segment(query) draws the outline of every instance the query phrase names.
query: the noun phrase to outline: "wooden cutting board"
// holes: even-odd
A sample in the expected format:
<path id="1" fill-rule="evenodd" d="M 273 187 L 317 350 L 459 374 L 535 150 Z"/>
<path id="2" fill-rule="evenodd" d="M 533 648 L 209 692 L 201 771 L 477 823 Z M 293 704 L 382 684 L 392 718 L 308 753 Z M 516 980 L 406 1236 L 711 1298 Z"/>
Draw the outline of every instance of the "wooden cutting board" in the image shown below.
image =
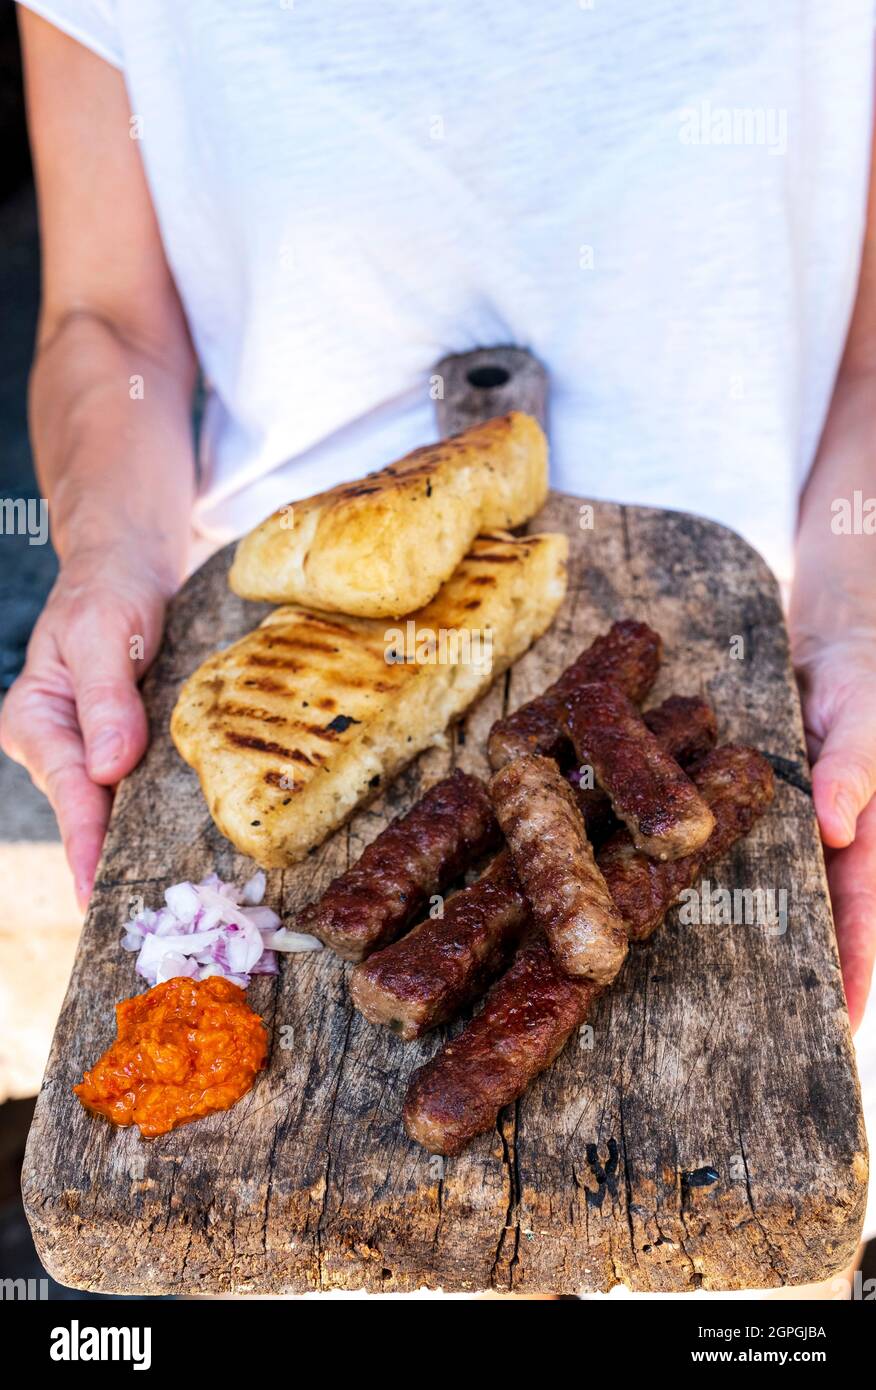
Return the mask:
<path id="1" fill-rule="evenodd" d="M 717 708 L 722 739 L 752 742 L 769 755 L 778 775 L 776 803 L 749 838 L 709 873 L 713 888 L 786 891 L 788 926 L 681 924 L 676 913 L 648 944 L 636 948 L 584 1031 L 491 1132 L 454 1160 L 433 1158 L 407 1140 L 399 1119 L 410 1072 L 436 1051 L 439 1034 L 405 1045 L 352 1010 L 345 985 L 351 968 L 328 951 L 285 959 L 279 978 L 256 978 L 248 994 L 271 1030 L 270 1063 L 250 1094 L 232 1109 L 149 1143 L 85 1114 L 70 1089 L 114 1036 L 114 1004 L 143 986 L 119 941 L 125 920 L 142 901 L 158 905 L 167 884 L 210 872 L 243 881 L 253 867 L 214 829 L 193 773 L 173 750 L 167 724 L 180 684 L 210 651 L 243 635 L 269 610 L 231 595 L 226 583 L 231 547 L 217 554 L 191 578 L 171 606 L 165 643 L 143 687 L 154 739 L 145 760 L 119 789 L 104 855 L 33 1121 L 22 1175 L 26 1207 L 43 1262 L 63 1284 L 122 1293 L 274 1293 L 337 1289 L 395 1292 L 419 1288 L 569 1293 L 626 1283 L 635 1289 L 673 1291 L 769 1286 L 821 1279 L 847 1265 L 859 1240 L 868 1166 L 859 1095 L 788 644 L 774 578 L 756 554 L 734 533 L 686 514 L 597 503 L 555 493 L 530 528 L 564 530 L 572 546 L 568 597 L 552 628 L 448 735 L 302 865 L 269 874 L 267 900 L 290 922 L 392 817 L 453 766 L 486 775 L 485 738 L 492 720 L 538 692 L 599 632 L 624 615 L 646 620 L 663 634 L 667 656 L 652 701 L 674 692 L 705 694 Z M 441 417 L 447 429 L 508 407 L 503 383 L 487 373 L 480 407 L 458 393 Z M 512 401 L 541 410 L 543 385 L 536 372 Z"/>

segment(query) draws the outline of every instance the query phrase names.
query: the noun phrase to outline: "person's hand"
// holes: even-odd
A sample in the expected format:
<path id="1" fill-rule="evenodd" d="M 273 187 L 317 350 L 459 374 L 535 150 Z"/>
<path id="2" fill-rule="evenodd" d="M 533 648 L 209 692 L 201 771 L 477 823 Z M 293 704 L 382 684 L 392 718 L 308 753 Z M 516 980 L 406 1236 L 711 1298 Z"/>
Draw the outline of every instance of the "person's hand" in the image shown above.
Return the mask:
<path id="1" fill-rule="evenodd" d="M 99 557 L 81 556 L 64 566 L 34 629 L 23 670 L 6 697 L 0 722 L 0 745 L 9 756 L 27 768 L 36 786 L 47 795 L 56 813 L 79 904 L 84 908 L 91 891 L 112 802 L 111 788 L 136 765 L 145 750 L 148 737 L 147 723 L 137 686 L 159 645 L 167 593 L 158 579 L 121 556 L 106 552 Z"/>
<path id="2" fill-rule="evenodd" d="M 861 1023 L 876 955 L 876 717 L 876 631 L 860 630 L 849 636 L 801 641 L 795 654 L 802 694 L 805 727 L 813 771 L 813 797 L 826 852 L 827 869 L 847 1001 L 853 1030 Z"/>

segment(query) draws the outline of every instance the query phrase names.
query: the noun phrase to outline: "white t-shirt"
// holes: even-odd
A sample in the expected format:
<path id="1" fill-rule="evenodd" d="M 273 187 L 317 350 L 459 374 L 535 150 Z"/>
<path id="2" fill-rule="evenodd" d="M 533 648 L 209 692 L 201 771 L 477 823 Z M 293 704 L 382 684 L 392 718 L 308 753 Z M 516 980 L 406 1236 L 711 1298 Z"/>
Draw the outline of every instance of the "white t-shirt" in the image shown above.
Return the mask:
<path id="1" fill-rule="evenodd" d="M 553 484 L 576 494 L 694 510 L 737 528 L 788 578 L 797 501 L 823 422 L 853 302 L 864 223 L 874 70 L 874 0 L 647 0 L 374 0 L 25 0 L 28 5 L 123 70 L 162 236 L 210 389 L 204 424 L 196 525 L 217 540 L 239 534 L 275 507 L 381 465 L 436 435 L 427 385 L 431 367 L 446 352 L 512 342 L 530 346 L 549 368 Z"/>

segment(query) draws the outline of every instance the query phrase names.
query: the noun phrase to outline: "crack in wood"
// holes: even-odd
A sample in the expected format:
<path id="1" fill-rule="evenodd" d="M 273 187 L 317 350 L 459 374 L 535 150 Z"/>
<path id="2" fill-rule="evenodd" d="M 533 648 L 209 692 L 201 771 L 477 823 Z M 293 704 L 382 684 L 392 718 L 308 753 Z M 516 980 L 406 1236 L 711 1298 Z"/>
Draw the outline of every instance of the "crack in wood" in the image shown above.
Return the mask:
<path id="1" fill-rule="evenodd" d="M 798 760 L 790 759 L 764 750 L 764 755 L 770 763 L 777 777 L 790 786 L 811 798 L 813 793 L 811 780 L 805 773 L 801 764 Z"/>

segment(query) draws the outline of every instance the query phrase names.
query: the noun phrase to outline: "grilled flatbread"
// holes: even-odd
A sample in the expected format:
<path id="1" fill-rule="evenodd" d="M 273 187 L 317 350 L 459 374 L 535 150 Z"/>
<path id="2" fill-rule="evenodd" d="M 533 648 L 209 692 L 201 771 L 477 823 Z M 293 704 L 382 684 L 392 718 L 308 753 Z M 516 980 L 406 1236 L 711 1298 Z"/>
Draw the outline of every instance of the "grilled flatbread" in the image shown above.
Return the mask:
<path id="1" fill-rule="evenodd" d="M 548 484 L 547 441 L 533 417 L 515 411 L 418 450 L 382 470 L 281 509 L 239 542 L 229 577 L 231 588 L 242 597 L 281 603 L 296 602 L 325 611 L 374 617 L 399 616 L 416 611 L 435 596 L 479 534 L 518 526 L 535 514 L 546 500 Z"/>
<path id="2" fill-rule="evenodd" d="M 236 847 L 267 868 L 296 863 L 444 730 L 551 622 L 565 594 L 567 541 L 563 535 L 547 534 L 515 538 L 504 534 L 480 537 L 433 601 L 406 621 L 392 626 L 385 620 L 329 616 L 295 605 L 277 609 L 253 633 L 208 659 L 184 685 L 172 717 L 171 732 L 181 756 L 197 770 L 213 820 Z"/>

